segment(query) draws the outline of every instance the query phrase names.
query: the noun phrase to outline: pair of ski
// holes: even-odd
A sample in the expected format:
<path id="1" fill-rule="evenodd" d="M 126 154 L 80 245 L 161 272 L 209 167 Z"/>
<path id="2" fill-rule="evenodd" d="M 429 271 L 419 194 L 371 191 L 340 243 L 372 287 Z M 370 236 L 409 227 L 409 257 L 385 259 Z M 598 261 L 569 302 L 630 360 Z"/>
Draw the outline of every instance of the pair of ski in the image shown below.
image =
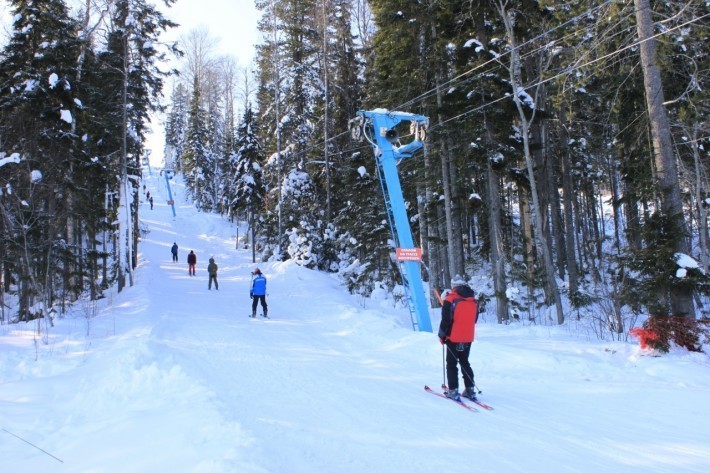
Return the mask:
<path id="1" fill-rule="evenodd" d="M 447 390 L 446 386 L 442 385 L 443 392 L 436 391 L 429 387 L 425 385 L 424 387 L 425 391 L 432 394 L 451 401 L 459 405 L 472 412 L 478 412 L 478 410 L 470 404 L 461 400 L 458 401 L 450 398 L 445 395 L 446 390 Z M 486 410 L 493 410 L 493 407 L 484 403 L 480 401 L 476 400 L 477 401 L 469 401 Z"/>
<path id="2" fill-rule="evenodd" d="M 249 318 L 257 319 L 260 318 L 266 320 L 270 320 L 270 317 L 266 316 L 262 314 L 259 314 L 255 316 L 249 315 Z"/>

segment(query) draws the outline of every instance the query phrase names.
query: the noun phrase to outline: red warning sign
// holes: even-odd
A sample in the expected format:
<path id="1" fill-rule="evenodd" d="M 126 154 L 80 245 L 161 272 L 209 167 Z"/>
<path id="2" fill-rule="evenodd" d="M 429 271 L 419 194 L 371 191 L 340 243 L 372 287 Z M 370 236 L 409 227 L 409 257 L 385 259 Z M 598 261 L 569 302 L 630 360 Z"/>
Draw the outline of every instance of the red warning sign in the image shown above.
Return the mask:
<path id="1" fill-rule="evenodd" d="M 408 261 L 412 261 L 421 262 L 422 256 L 422 250 L 419 248 L 396 248 L 396 256 L 397 260 L 401 262 Z"/>

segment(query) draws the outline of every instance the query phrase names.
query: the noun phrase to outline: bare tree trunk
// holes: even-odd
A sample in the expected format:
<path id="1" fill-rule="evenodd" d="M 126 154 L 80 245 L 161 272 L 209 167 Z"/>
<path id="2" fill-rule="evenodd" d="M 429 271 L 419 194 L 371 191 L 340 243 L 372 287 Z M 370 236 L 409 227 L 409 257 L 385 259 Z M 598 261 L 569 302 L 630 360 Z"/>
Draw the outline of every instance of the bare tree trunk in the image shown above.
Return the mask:
<path id="1" fill-rule="evenodd" d="M 459 197 L 457 172 L 452 154 L 453 148 L 448 130 L 444 129 L 442 135 L 440 151 L 442 182 L 445 201 L 446 221 L 446 232 L 448 248 L 448 261 L 449 271 L 453 274 L 464 275 L 465 270 L 463 256 L 463 236 L 461 224 L 461 215 Z M 443 107 L 443 93 L 441 84 L 444 82 L 442 70 L 443 66 L 437 63 L 433 66 L 437 69 L 435 73 L 436 89 L 437 110 L 441 111 Z M 436 24 L 432 24 L 432 38 L 437 38 Z M 438 120 L 444 123 L 445 117 L 438 111 Z"/>
<path id="2" fill-rule="evenodd" d="M 489 210 L 488 225 L 490 248 L 490 257 L 493 273 L 494 289 L 496 301 L 496 317 L 499 324 L 508 322 L 510 318 L 508 303 L 506 276 L 506 257 L 503 232 L 503 227 L 501 219 L 502 214 L 500 179 L 497 173 L 493 168 L 491 157 L 487 156 L 486 177 Z M 476 35 L 487 50 L 488 47 L 488 36 L 483 15 L 477 15 Z M 484 124 L 486 132 L 486 145 L 488 149 L 495 149 L 496 142 L 494 136 L 493 126 L 487 115 L 484 115 Z"/>
<path id="3" fill-rule="evenodd" d="M 133 189 L 132 231 L 132 239 L 131 258 L 132 270 L 136 269 L 138 265 L 138 248 L 140 237 L 139 211 L 140 205 L 140 197 L 136 187 L 136 184 L 131 181 L 131 189 Z M 140 159 L 137 155 L 136 159 Z"/>
<path id="4" fill-rule="evenodd" d="M 424 175 L 425 185 L 422 209 L 423 213 L 420 213 L 420 220 L 425 220 L 426 224 L 421 228 L 422 236 L 422 245 L 426 255 L 429 279 L 430 299 L 432 307 L 440 307 L 439 301 L 434 291 L 445 288 L 444 283 L 441 259 L 441 248 L 438 228 L 439 228 L 437 213 L 438 204 L 434 199 L 434 195 L 431 189 L 431 183 L 436 182 L 434 176 L 438 175 L 435 164 L 431 158 L 426 145 L 424 151 Z"/>
<path id="5" fill-rule="evenodd" d="M 426 147 L 424 147 L 424 162 L 421 169 L 424 175 L 424 179 L 418 179 L 416 184 L 417 200 L 417 206 L 420 241 L 419 245 L 423 253 L 423 265 L 426 275 L 426 280 L 429 286 L 429 299 L 431 307 L 438 307 L 438 300 L 434 291 L 439 288 L 435 283 L 435 275 L 431 273 L 432 261 L 431 255 L 432 245 L 430 239 L 430 231 L 431 220 L 429 216 L 430 206 L 430 192 L 428 186 L 427 172 L 428 158 Z"/>
<path id="6" fill-rule="evenodd" d="M 531 298 L 534 292 L 535 270 L 535 260 L 534 235 L 532 227 L 532 221 L 530 207 L 530 201 L 528 197 L 529 189 L 519 186 L 519 198 L 518 196 L 519 206 L 520 222 L 522 234 L 525 257 L 528 291 Z"/>
<path id="7" fill-rule="evenodd" d="M 324 124 L 323 128 L 324 134 L 324 142 L 323 147 L 326 181 L 326 223 L 331 223 L 331 177 L 328 148 L 329 144 L 329 86 L 328 63 L 328 21 L 326 13 L 327 0 L 322 0 L 322 30 L 323 50 L 322 54 L 323 58 L 322 66 L 324 89 Z"/>
<path id="8" fill-rule="evenodd" d="M 5 313 L 5 309 L 4 296 L 5 292 L 4 285 L 5 287 L 4 279 L 5 271 L 3 263 L 0 257 L 0 324 L 5 322 L 6 318 Z"/>
<path id="9" fill-rule="evenodd" d="M 624 181 L 624 210 L 626 225 L 626 233 L 627 245 L 632 251 L 640 249 L 641 247 L 640 217 L 638 205 L 638 197 L 628 181 Z"/>
<path id="10" fill-rule="evenodd" d="M 544 232 L 550 254 L 553 255 L 553 246 L 550 210 L 550 204 L 552 197 L 552 190 L 549 173 L 549 164 L 544 155 L 544 128 L 540 120 L 535 121 L 529 120 L 530 153 L 533 161 L 533 168 L 535 171 L 535 179 L 538 186 L 538 196 L 543 226 L 540 231 Z M 542 101 L 536 100 L 536 104 Z"/>
<path id="11" fill-rule="evenodd" d="M 663 213 L 671 222 L 677 232 L 676 252 L 689 254 L 688 233 L 683 213 L 682 201 L 675 157 L 673 153 L 670 128 L 664 104 L 664 96 L 660 72 L 656 63 L 656 51 L 654 35 L 654 27 L 649 0 L 635 0 L 637 28 L 640 45 L 640 52 L 645 88 L 645 93 L 652 136 L 656 169 L 661 197 L 661 205 Z M 695 313 L 692 296 L 692 290 L 684 287 L 671 286 L 670 291 L 670 306 L 672 315 L 694 317 Z"/>
<path id="12" fill-rule="evenodd" d="M 696 185 L 695 186 L 696 206 L 698 214 L 698 227 L 700 254 L 701 266 L 706 275 L 709 269 L 708 256 L 708 218 L 705 200 L 703 196 L 704 182 L 705 181 L 698 145 L 698 128 L 696 123 L 691 134 L 691 144 L 694 164 Z"/>
<path id="13" fill-rule="evenodd" d="M 597 196 L 594 183 L 588 182 L 585 186 L 585 200 L 590 222 L 590 245 L 589 252 L 595 262 L 601 260 L 601 249 L 600 220 L 599 215 L 597 212 Z"/>
<path id="14" fill-rule="evenodd" d="M 361 42 L 364 51 L 373 51 L 372 44 L 375 28 L 375 24 L 371 9 L 369 0 L 354 0 L 352 3 L 352 13 L 354 26 L 353 28 Z"/>
<path id="15" fill-rule="evenodd" d="M 437 244 L 438 248 L 440 275 L 442 287 L 449 287 L 451 276 L 450 267 L 448 263 L 447 248 L 445 241 L 447 235 L 446 214 L 444 207 L 440 200 L 436 204 L 436 221 L 438 222 L 437 235 L 438 233 Z"/>
<path id="16" fill-rule="evenodd" d="M 273 21 L 272 28 L 272 42 L 275 47 L 274 54 L 274 70 L 272 71 L 274 87 L 275 111 L 276 156 L 277 166 L 277 179 L 276 183 L 277 199 L 277 229 L 276 244 L 279 257 L 282 253 L 283 220 L 282 209 L 282 172 L 281 145 L 281 95 L 280 93 L 281 79 L 280 71 L 281 65 L 280 59 L 278 30 L 276 26 L 276 14 L 272 11 L 271 13 Z M 271 6 L 272 10 L 276 6 L 272 4 Z"/>
<path id="17" fill-rule="evenodd" d="M 123 58 L 122 121 L 121 156 L 121 164 L 120 205 L 124 208 L 125 228 L 122 228 L 121 221 L 119 218 L 119 247 L 117 264 L 118 264 L 119 277 L 118 291 L 120 292 L 125 285 L 125 281 L 124 270 L 127 271 L 129 278 L 129 285 L 133 287 L 133 257 L 132 253 L 133 243 L 133 234 L 131 212 L 131 206 L 129 201 L 128 160 L 127 151 L 128 117 L 128 57 L 129 53 L 128 38 L 128 32 L 124 32 L 123 39 Z"/>
<path id="18" fill-rule="evenodd" d="M 492 167 L 491 160 L 487 159 L 486 169 L 489 207 L 489 224 L 490 256 L 493 273 L 494 288 L 496 300 L 496 307 L 497 323 L 508 323 L 509 315 L 507 293 L 507 288 L 505 276 L 505 256 L 501 220 L 500 190 L 499 181 L 499 177 Z"/>
<path id="19" fill-rule="evenodd" d="M 251 239 L 252 259 L 252 263 L 256 263 L 256 253 L 255 234 L 254 209 L 252 208 L 249 213 L 249 227 L 251 231 Z"/>
<path id="20" fill-rule="evenodd" d="M 521 63 L 513 26 L 513 21 L 509 12 L 505 8 L 505 4 L 499 1 L 499 11 L 503 19 L 511 48 L 511 55 L 509 72 L 514 101 L 519 114 L 527 171 L 530 183 L 530 189 L 533 202 L 533 213 L 535 225 L 535 235 L 539 246 L 542 252 L 546 285 L 546 294 L 549 301 L 553 302 L 556 308 L 558 324 L 562 324 L 564 320 L 561 297 L 556 283 L 550 250 L 543 230 L 544 226 L 535 176 L 533 161 L 530 148 L 530 124 L 534 119 L 534 111 L 531 119 L 527 119 L 520 97 L 522 91 Z"/>
<path id="21" fill-rule="evenodd" d="M 419 228 L 419 242 L 418 246 L 422 249 L 424 265 L 425 275 L 424 279 L 429 283 L 429 296 L 430 304 L 434 304 L 436 300 L 433 290 L 437 288 L 432 284 L 433 278 L 429 271 L 430 265 L 427 263 L 430 261 L 429 254 L 430 243 L 429 240 L 429 219 L 427 218 L 428 204 L 427 198 L 428 192 L 425 184 L 418 180 L 416 185 L 417 201 L 417 212 L 419 216 L 418 220 Z M 436 307 L 436 305 L 431 306 Z"/>
<path id="22" fill-rule="evenodd" d="M 548 163 L 546 167 L 547 173 L 548 186 L 550 194 L 549 206 L 551 219 L 551 234 L 555 243 L 550 250 L 557 253 L 557 269 L 560 279 L 565 279 L 566 267 L 566 240 L 563 229 L 562 207 L 561 198 L 557 183 L 557 159 L 552 153 L 548 153 L 546 159 Z"/>
<path id="23" fill-rule="evenodd" d="M 450 196 L 451 200 L 450 205 L 451 210 L 450 214 L 451 218 L 450 226 L 452 227 L 453 235 L 453 241 L 449 242 L 451 254 L 452 272 L 463 276 L 465 273 L 465 264 L 463 239 L 464 233 L 462 214 L 460 190 L 458 171 L 453 154 L 453 146 L 451 138 L 448 132 L 446 135 L 448 158 L 446 159 L 449 169 L 449 174 Z"/>
<path id="24" fill-rule="evenodd" d="M 448 133 L 445 129 L 441 141 L 440 152 L 442 184 L 444 196 L 444 206 L 446 217 L 445 221 L 446 227 L 446 238 L 448 249 L 447 267 L 450 274 L 464 275 L 462 236 L 460 225 L 460 210 L 457 200 L 457 184 L 451 180 L 455 175 L 451 169 L 453 164 L 451 154 L 450 141 Z M 443 106 L 443 102 L 441 89 L 437 86 L 437 101 L 439 110 Z M 439 114 L 438 120 L 443 122 L 446 118 Z M 437 82 L 440 83 L 440 79 L 437 74 Z"/>
<path id="25" fill-rule="evenodd" d="M 617 250 L 617 254 L 621 254 L 621 234 L 622 228 L 620 203 L 620 197 L 619 174 L 616 168 L 616 157 L 610 157 L 610 158 L 607 164 L 607 171 L 609 174 L 609 185 L 612 195 L 612 203 L 614 223 L 615 246 Z"/>
<path id="26" fill-rule="evenodd" d="M 560 141 L 562 149 L 561 155 L 563 195 L 564 229 L 565 229 L 565 255 L 568 279 L 569 292 L 572 296 L 578 292 L 578 272 L 575 248 L 575 227 L 573 218 L 574 196 L 574 187 L 572 179 L 572 171 L 568 145 L 569 141 L 565 110 L 561 109 Z"/>

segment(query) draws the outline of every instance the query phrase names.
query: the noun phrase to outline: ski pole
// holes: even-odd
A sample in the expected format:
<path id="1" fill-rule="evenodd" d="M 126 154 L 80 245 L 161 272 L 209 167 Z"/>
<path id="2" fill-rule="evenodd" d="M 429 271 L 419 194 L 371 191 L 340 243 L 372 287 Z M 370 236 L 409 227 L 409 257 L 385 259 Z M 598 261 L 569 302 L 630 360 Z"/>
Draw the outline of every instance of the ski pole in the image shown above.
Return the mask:
<path id="1" fill-rule="evenodd" d="M 442 377 L 443 381 L 442 382 L 442 386 L 447 384 L 446 383 L 445 364 L 445 341 L 442 345 Z"/>
<path id="2" fill-rule="evenodd" d="M 475 381 L 475 374 L 473 377 L 474 379 L 470 379 L 471 382 L 473 387 L 477 392 L 479 394 L 483 393 L 482 392 L 478 387 Z M 464 375 L 468 377 L 466 373 L 465 373 L 462 368 L 462 370 L 461 370 Z M 473 368 L 471 371 L 472 371 L 473 374 Z"/>

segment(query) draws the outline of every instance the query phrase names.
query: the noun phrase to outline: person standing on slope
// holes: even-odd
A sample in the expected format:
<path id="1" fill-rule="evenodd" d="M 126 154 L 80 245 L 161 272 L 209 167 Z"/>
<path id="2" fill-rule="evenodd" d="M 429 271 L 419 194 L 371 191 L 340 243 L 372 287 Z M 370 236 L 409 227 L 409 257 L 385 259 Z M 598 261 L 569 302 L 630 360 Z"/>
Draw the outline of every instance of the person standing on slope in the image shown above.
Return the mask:
<path id="1" fill-rule="evenodd" d="M 209 275 L 208 290 L 211 290 L 211 285 L 214 280 L 215 289 L 218 290 L 218 286 L 217 277 L 218 266 L 215 262 L 214 257 L 210 257 L 207 269 Z"/>
<path id="2" fill-rule="evenodd" d="M 252 318 L 256 317 L 257 304 L 258 304 L 260 300 L 263 311 L 263 316 L 268 318 L 268 307 L 266 301 L 266 289 L 267 281 L 265 276 L 261 272 L 259 268 L 256 268 L 252 273 L 252 282 L 250 292 L 250 296 L 252 299 Z"/>
<path id="3" fill-rule="evenodd" d="M 461 401 L 461 396 L 458 391 L 458 365 L 461 366 L 465 389 L 462 396 L 475 401 L 476 397 L 473 371 L 468 360 L 472 342 L 474 341 L 475 327 L 478 316 L 478 305 L 473 291 L 462 277 L 458 275 L 451 279 L 452 290 L 444 299 L 441 312 L 441 321 L 438 334 L 440 341 L 446 348 L 446 370 L 448 386 L 446 396 L 457 401 Z"/>
<path id="4" fill-rule="evenodd" d="M 196 255 L 193 250 L 191 250 L 187 257 L 187 261 L 189 269 L 189 274 L 192 276 L 196 275 L 195 274 L 197 260 Z"/>
<path id="5" fill-rule="evenodd" d="M 178 260 L 178 246 L 176 242 L 175 241 L 171 249 L 172 256 L 172 260 L 173 262 L 177 262 Z"/>

